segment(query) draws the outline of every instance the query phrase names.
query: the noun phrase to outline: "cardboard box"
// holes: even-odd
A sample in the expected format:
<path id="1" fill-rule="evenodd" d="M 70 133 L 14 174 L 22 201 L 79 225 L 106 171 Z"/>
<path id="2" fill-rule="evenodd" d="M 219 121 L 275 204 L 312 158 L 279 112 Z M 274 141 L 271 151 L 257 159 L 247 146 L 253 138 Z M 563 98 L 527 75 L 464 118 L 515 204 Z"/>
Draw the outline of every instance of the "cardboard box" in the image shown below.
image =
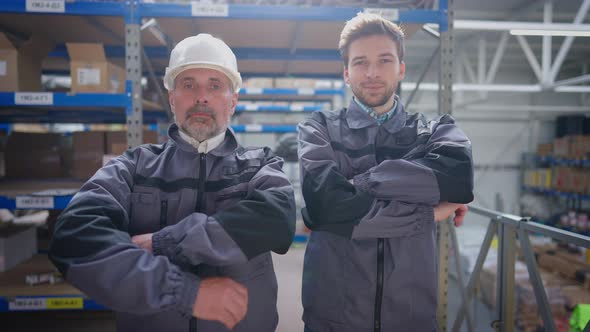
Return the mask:
<path id="1" fill-rule="evenodd" d="M 37 251 L 37 240 L 36 229 L 35 227 L 20 225 L 16 225 L 9 223 L 0 223 L 0 272 L 3 272 L 32 257 Z"/>
<path id="2" fill-rule="evenodd" d="M 98 43 L 66 43 L 70 60 L 70 68 L 72 81 L 71 92 L 91 92 L 114 93 L 125 93 L 125 88 L 126 73 L 123 68 L 113 65 L 107 61 L 103 45 Z"/>
<path id="3" fill-rule="evenodd" d="M 6 165 L 6 177 L 13 178 L 54 178 L 59 177 L 63 174 L 62 165 L 61 147 L 62 141 L 60 134 L 50 133 L 28 133 L 14 132 L 8 137 L 5 154 Z"/>
<path id="4" fill-rule="evenodd" d="M 127 141 L 127 131 L 106 131 L 105 134 L 105 154 L 110 155 L 120 155 L 124 153 L 128 148 Z M 146 144 L 150 143 L 154 144 L 158 144 L 158 136 L 157 132 L 150 130 L 143 130 L 143 143 Z"/>
<path id="5" fill-rule="evenodd" d="M 28 40 L 18 47 L 9 40 L 5 34 L 0 33 L 0 91 L 42 91 L 41 76 L 41 64 L 43 59 L 54 47 L 54 43 L 42 35 L 34 35 Z"/>
<path id="6" fill-rule="evenodd" d="M 88 131 L 84 132 L 74 132 L 72 139 L 72 157 L 70 175 L 71 176 L 77 179 L 86 180 L 93 176 L 100 167 L 102 167 L 102 160 L 105 149 L 105 137 L 104 132 L 98 131 Z"/>

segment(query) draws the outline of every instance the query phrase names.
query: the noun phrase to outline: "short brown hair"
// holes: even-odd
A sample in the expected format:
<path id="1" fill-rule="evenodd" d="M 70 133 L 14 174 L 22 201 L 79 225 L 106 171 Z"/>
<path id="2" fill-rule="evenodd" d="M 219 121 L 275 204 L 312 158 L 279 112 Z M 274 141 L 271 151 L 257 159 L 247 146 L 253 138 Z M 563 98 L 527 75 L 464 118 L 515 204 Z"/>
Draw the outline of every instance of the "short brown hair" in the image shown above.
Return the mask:
<path id="1" fill-rule="evenodd" d="M 348 67 L 349 53 L 350 44 L 357 39 L 374 35 L 384 35 L 389 36 L 396 44 L 400 63 L 403 59 L 404 53 L 404 33 L 400 26 L 376 14 L 362 13 L 358 13 L 357 16 L 348 21 L 340 34 L 339 49 L 340 53 L 346 68 Z"/>

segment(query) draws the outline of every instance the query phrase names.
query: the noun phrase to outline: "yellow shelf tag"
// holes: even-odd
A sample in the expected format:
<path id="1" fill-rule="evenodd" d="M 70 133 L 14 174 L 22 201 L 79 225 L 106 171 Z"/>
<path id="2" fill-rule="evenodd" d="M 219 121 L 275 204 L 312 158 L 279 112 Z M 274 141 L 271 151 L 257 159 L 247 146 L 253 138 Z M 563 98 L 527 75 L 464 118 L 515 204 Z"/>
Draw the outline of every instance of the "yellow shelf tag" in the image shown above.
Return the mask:
<path id="1" fill-rule="evenodd" d="M 46 298 L 46 309 L 83 309 L 83 298 L 79 297 L 61 297 L 57 298 Z"/>

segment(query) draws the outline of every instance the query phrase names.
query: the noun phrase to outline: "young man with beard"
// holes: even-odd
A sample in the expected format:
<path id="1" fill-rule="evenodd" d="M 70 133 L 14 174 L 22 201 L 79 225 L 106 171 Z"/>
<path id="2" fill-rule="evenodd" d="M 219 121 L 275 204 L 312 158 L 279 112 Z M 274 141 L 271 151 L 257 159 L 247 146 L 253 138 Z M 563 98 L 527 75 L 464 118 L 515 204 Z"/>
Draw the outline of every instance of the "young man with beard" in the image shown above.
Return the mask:
<path id="1" fill-rule="evenodd" d="M 294 232 L 295 206 L 293 189 L 282 169 L 283 161 L 272 154 L 268 148 L 245 148 L 239 145 L 229 124 L 237 103 L 241 80 L 234 54 L 224 42 L 207 34 L 200 34 L 181 41 L 172 51 L 164 79 L 175 121 L 168 130 L 169 141 L 161 145 L 144 145 L 129 150 L 100 169 L 79 191 L 58 220 L 50 250 L 50 258 L 69 281 L 92 298 L 117 312 L 118 331 L 274 331 L 277 325 L 277 283 L 270 252 L 285 253 L 290 246 Z"/>
<path id="2" fill-rule="evenodd" d="M 305 255 L 302 298 L 306 331 L 321 332 L 417 331 L 431 332 L 436 330 L 437 269 L 436 264 L 436 222 L 455 214 L 455 225 L 460 225 L 467 211 L 465 204 L 472 201 L 473 175 L 470 142 L 448 114 L 429 122 L 423 115 L 407 113 L 395 92 L 405 73 L 404 54 L 404 36 L 399 26 L 376 15 L 360 14 L 347 23 L 341 34 L 339 47 L 344 63 L 344 78 L 354 95 L 349 107 L 336 111 L 315 113 L 299 125 L 299 155 L 303 197 L 306 205 L 302 212 L 305 223 L 312 231 Z"/>

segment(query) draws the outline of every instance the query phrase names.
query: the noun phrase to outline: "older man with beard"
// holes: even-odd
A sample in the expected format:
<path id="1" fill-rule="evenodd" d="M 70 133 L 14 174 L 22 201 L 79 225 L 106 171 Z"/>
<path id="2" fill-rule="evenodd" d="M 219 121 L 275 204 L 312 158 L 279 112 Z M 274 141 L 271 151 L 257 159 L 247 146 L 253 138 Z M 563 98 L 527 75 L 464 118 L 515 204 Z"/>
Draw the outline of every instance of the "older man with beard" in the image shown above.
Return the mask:
<path id="1" fill-rule="evenodd" d="M 288 250 L 294 234 L 295 208 L 293 189 L 281 168 L 283 161 L 266 148 L 245 148 L 239 145 L 232 130 L 228 127 L 237 103 L 241 80 L 234 54 L 224 42 L 207 34 L 200 34 L 183 40 L 173 49 L 164 79 L 175 121 L 169 128 L 169 141 L 161 145 L 144 145 L 129 150 L 100 169 L 81 189 L 58 220 L 50 249 L 50 257 L 68 281 L 99 302 L 117 311 L 117 326 L 119 331 L 197 331 L 201 332 L 234 331 L 274 331 L 277 325 L 277 284 L 270 251 L 283 254 Z"/>

